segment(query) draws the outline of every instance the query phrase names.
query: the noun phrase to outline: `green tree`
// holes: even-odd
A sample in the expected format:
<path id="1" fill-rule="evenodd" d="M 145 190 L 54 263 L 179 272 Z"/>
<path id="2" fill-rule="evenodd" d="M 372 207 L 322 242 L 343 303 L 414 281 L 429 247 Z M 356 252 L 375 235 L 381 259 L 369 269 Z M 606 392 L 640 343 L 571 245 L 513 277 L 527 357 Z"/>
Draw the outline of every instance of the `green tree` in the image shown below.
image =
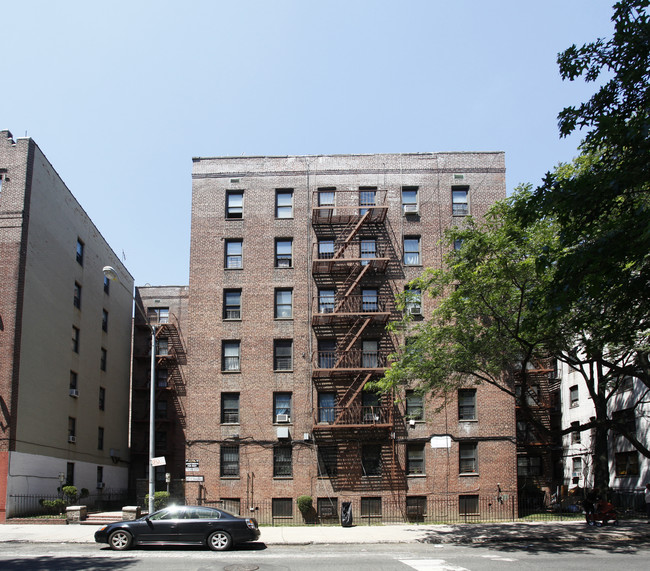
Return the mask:
<path id="1" fill-rule="evenodd" d="M 552 260 L 542 253 L 538 264 L 554 264 L 554 286 L 549 289 L 549 310 L 559 320 L 571 315 L 574 328 L 587 328 L 593 336 L 593 344 L 602 347 L 612 344 L 635 351 L 635 359 L 626 367 L 635 369 L 634 374 L 650 387 L 649 333 L 650 291 L 650 75 L 650 22 L 648 18 L 649 0 L 621 0 L 613 8 L 614 33 L 610 40 L 599 39 L 580 47 L 572 46 L 558 56 L 561 77 L 572 81 L 580 77 L 591 83 L 605 77 L 603 84 L 587 102 L 566 108 L 559 114 L 560 136 L 566 136 L 581 128 L 586 131 L 581 155 L 574 164 L 561 166 L 545 177 L 542 185 L 533 192 L 529 199 L 518 204 L 518 213 L 524 225 L 550 216 L 558 226 L 559 252 Z"/>

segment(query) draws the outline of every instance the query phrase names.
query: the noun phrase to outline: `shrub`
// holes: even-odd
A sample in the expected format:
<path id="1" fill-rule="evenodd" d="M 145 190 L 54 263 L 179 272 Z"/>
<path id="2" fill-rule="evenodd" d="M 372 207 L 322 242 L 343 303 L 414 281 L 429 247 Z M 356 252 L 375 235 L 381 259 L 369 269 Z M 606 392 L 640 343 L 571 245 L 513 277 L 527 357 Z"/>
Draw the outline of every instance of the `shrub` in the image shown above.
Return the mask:
<path id="1" fill-rule="evenodd" d="M 154 511 L 157 511 L 165 507 L 169 504 L 170 500 L 170 493 L 165 491 L 154 492 Z M 145 502 L 148 507 L 149 501 L 149 493 L 145 497 Z"/>
<path id="2" fill-rule="evenodd" d="M 39 504 L 45 509 L 48 514 L 61 514 L 64 512 L 66 505 L 65 501 L 61 499 L 51 500 L 40 499 Z"/>
<path id="3" fill-rule="evenodd" d="M 304 515 L 305 515 L 311 512 L 313 508 L 312 497 L 307 495 L 302 495 L 297 498 L 297 503 L 299 511 Z"/>
<path id="4" fill-rule="evenodd" d="M 70 485 L 68 486 L 64 486 L 62 490 L 68 504 L 73 504 L 77 502 L 78 496 L 78 489 L 74 486 Z"/>

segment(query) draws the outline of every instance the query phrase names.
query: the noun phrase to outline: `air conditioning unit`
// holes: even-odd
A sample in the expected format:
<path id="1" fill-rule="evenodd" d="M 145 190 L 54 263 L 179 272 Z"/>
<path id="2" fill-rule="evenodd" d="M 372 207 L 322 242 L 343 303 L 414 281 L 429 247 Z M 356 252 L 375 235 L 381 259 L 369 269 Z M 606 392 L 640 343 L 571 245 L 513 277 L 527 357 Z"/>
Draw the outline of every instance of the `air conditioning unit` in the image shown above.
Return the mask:
<path id="1" fill-rule="evenodd" d="M 68 443 L 76 443 L 76 436 L 70 435 L 68 437 Z"/>
<path id="2" fill-rule="evenodd" d="M 276 432 L 278 440 L 279 439 L 288 439 L 289 437 L 289 428 L 287 427 L 277 427 L 277 432 Z"/>
<path id="3" fill-rule="evenodd" d="M 103 482 L 97 482 L 96 488 L 99 489 L 104 489 L 105 485 L 105 483 Z"/>
<path id="4" fill-rule="evenodd" d="M 404 211 L 404 215 L 415 215 L 419 214 L 419 210 L 417 205 L 413 204 L 407 204 L 403 206 Z"/>
<path id="5" fill-rule="evenodd" d="M 420 306 L 413 306 L 408 308 L 408 312 L 412 315 L 418 315 L 416 316 L 422 315 L 422 311 Z"/>
<path id="6" fill-rule="evenodd" d="M 69 395 L 72 397 L 77 398 L 79 397 L 79 393 L 78 389 L 74 389 L 72 388 L 70 389 L 69 390 Z"/>
<path id="7" fill-rule="evenodd" d="M 276 423 L 286 423 L 290 422 L 290 418 L 288 414 L 279 414 L 277 415 L 276 416 Z"/>

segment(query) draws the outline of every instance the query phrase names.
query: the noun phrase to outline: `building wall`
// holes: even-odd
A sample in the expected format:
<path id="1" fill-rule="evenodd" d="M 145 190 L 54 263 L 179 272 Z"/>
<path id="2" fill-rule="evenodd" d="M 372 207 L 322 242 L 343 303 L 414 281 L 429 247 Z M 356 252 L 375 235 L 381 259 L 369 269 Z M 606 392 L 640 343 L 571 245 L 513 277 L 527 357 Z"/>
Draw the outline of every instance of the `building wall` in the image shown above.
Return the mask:
<path id="1" fill-rule="evenodd" d="M 445 229 L 464 222 L 463 216 L 452 216 L 452 187 L 467 188 L 470 214 L 481 217 L 495 200 L 506 197 L 503 153 L 437 153 L 400 155 L 345 155 L 302 157 L 226 157 L 194 160 L 190 265 L 187 459 L 199 461 L 198 471 L 187 474 L 204 477 L 203 483 L 187 483 L 187 500 L 209 502 L 235 498 L 248 505 L 274 498 L 295 498 L 301 494 L 358 501 L 362 496 L 377 495 L 385 500 L 410 494 L 494 494 L 498 488 L 516 493 L 514 407 L 509 396 L 483 385 L 477 388 L 479 422 L 458 423 L 456 400 L 428 404 L 426 421 L 412 427 L 402 419 L 394 435 L 362 434 L 349 443 L 349 449 L 379 440 L 387 454 L 395 446 L 398 471 L 374 484 L 361 476 L 333 481 L 318 476 L 314 424 L 317 396 L 311 373 L 319 342 L 311 324 L 318 284 L 311 273 L 316 235 L 310 219 L 316 189 L 335 186 L 338 205 L 357 199 L 359 187 L 372 186 L 385 191 L 388 214 L 383 230 L 388 243 L 390 260 L 383 288 L 393 296 L 426 267 L 441 267 L 444 250 L 438 243 Z M 273 416 L 273 393 L 292 392 L 292 410 L 288 441 L 280 437 Z M 480 476 L 458 476 L 458 442 L 464 439 L 478 443 Z M 406 445 L 411 440 L 425 443 L 426 475 L 406 478 L 403 473 Z M 273 371 L 273 342 L 278 339 L 293 339 L 293 370 Z M 283 441 L 292 446 L 292 476 L 273 477 L 273 447 Z M 220 447 L 239 445 L 240 469 L 238 477 L 220 477 Z M 222 341 L 241 340 L 241 372 L 222 371 Z M 240 393 L 240 416 L 238 425 L 220 422 L 222 393 Z M 274 319 L 275 288 L 293 289 L 293 319 Z M 225 289 L 241 289 L 241 321 L 223 320 L 223 298 Z M 289 268 L 274 268 L 274 239 L 293 238 L 293 265 Z M 243 263 L 241 269 L 224 269 L 226 240 L 243 239 Z M 293 217 L 284 219 L 274 216 L 276 189 L 293 189 Z M 403 265 L 403 237 L 420 237 L 420 265 Z M 419 215 L 402 215 L 402 187 L 418 187 Z M 226 197 L 229 190 L 243 191 L 243 218 L 226 218 Z M 431 437 L 449 434 L 449 448 L 431 448 Z M 382 347 L 396 347 L 400 340 L 380 331 Z M 433 299 L 423 299 L 424 315 L 432 310 Z"/>
<path id="2" fill-rule="evenodd" d="M 2 158 L 10 181 L 3 183 L 0 207 L 4 214 L 3 223 L 14 226 L 3 231 L 3 250 L 10 250 L 3 264 L 2 318 L 4 327 L 2 353 L 11 355 L 11 370 L 3 369 L 2 396 L 11 419 L 9 449 L 30 456 L 31 462 L 7 459 L 7 495 L 24 493 L 34 487 L 34 475 L 17 467 L 34 466 L 34 459 L 50 458 L 38 471 L 40 493 L 56 493 L 59 472 L 66 472 L 68 462 L 103 466 L 105 475 L 118 469 L 122 476 L 112 481 L 117 489 L 126 489 L 128 465 L 128 425 L 131 317 L 133 279 L 70 192 L 36 144 L 30 139 L 19 139 L 15 142 L 4 132 Z M 74 485 L 92 490 L 96 489 L 96 471 L 90 476 L 81 476 L 84 470 L 75 470 Z M 115 267 L 120 275 L 120 283 L 112 283 L 105 293 L 102 269 L 106 264 Z M 70 396 L 71 372 L 77 373 L 78 397 Z M 72 350 L 73 325 L 80 331 L 78 353 Z M 82 287 L 80 309 L 73 304 L 75 285 Z M 69 418 L 75 418 L 75 443 L 69 443 Z M 77 262 L 77 239 L 83 242 L 83 265 Z M 99 387 L 105 388 L 104 411 L 99 408 Z M 102 310 L 108 311 L 108 327 L 105 333 L 102 329 Z M 104 428 L 103 448 L 99 450 L 98 427 Z M 106 351 L 106 371 L 100 368 L 102 348 Z"/>

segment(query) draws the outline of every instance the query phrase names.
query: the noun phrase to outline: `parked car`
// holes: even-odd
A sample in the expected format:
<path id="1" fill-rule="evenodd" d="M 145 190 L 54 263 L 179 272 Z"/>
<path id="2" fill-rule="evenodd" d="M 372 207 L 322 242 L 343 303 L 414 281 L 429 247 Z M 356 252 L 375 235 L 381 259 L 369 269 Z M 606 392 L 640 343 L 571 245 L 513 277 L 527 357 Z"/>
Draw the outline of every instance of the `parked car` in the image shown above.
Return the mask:
<path id="1" fill-rule="evenodd" d="M 241 518 L 220 509 L 201 506 L 171 506 L 135 520 L 118 522 L 104 526 L 95 533 L 95 542 L 106 543 L 114 550 L 125 550 L 135 545 L 207 545 L 210 549 L 218 551 L 226 550 L 237 544 L 259 539 L 260 533 L 257 522 L 254 518 Z"/>

